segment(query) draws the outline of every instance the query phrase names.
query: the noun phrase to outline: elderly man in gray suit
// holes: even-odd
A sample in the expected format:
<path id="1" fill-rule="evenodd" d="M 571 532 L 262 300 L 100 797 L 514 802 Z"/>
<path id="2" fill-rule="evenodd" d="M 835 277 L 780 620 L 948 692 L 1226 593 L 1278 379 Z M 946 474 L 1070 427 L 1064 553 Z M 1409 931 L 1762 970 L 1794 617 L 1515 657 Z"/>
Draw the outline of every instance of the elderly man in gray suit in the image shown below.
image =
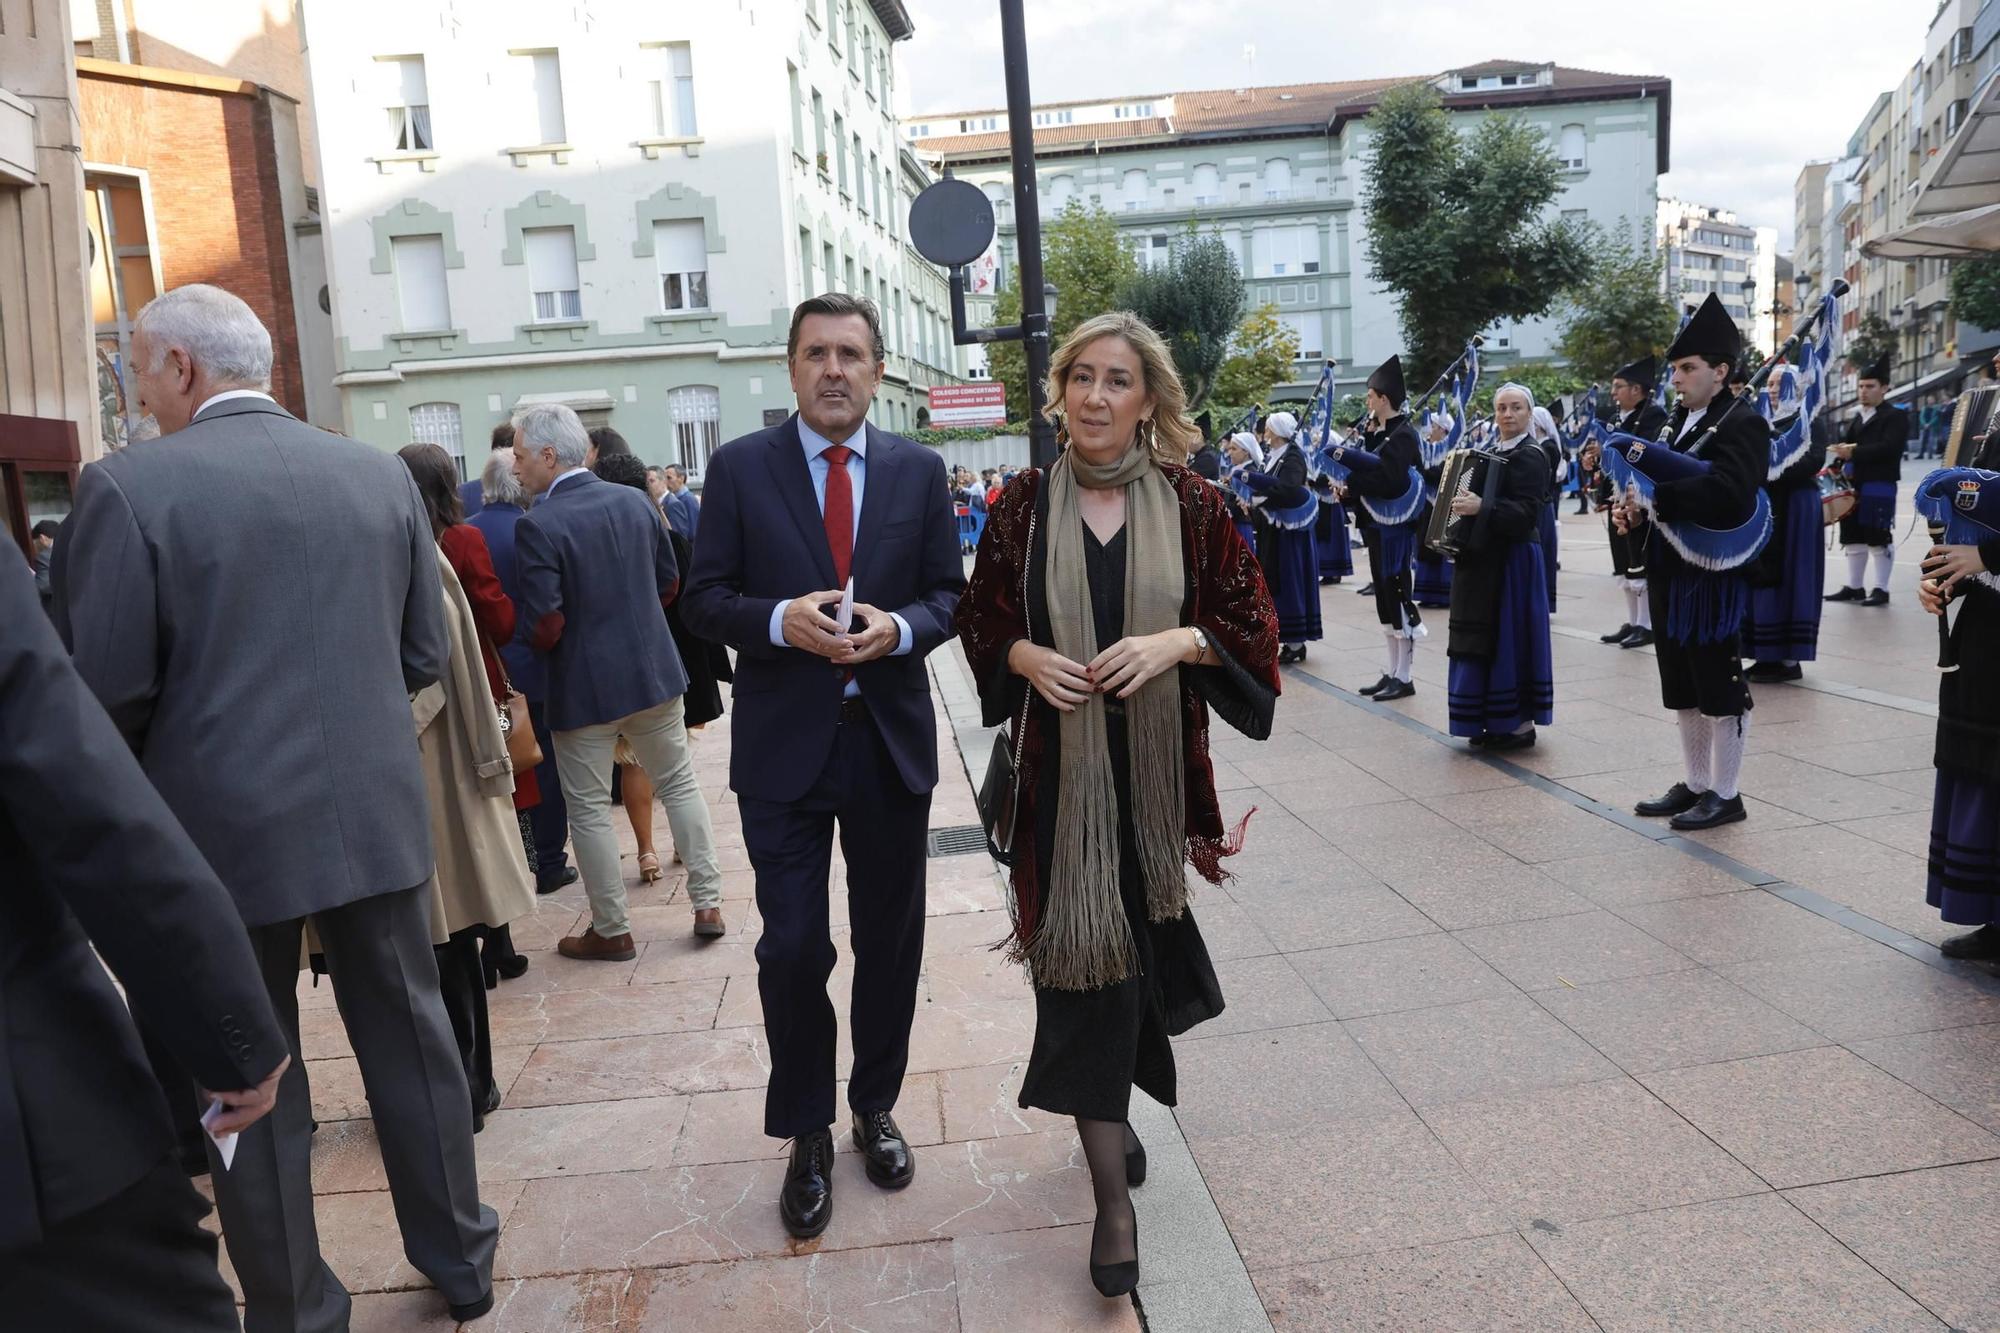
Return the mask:
<path id="1" fill-rule="evenodd" d="M 136 320 L 132 363 L 144 406 L 159 418 L 164 437 L 85 467 L 54 561 L 56 616 L 82 673 L 235 901 L 294 1057 L 275 1112 L 243 1135 L 232 1168 L 213 1177 L 227 1243 L 245 1296 L 247 1330 L 346 1330 L 350 1297 L 320 1256 L 312 1203 L 310 1102 L 299 1042 L 297 991 L 304 919 L 312 917 L 367 1094 L 408 1259 L 442 1291 L 454 1318 L 471 1319 L 489 1308 L 498 1216 L 478 1200 L 467 1084 L 439 990 L 429 930 L 433 845 L 408 695 L 438 678 L 449 655 L 433 536 L 411 476 L 398 459 L 300 423 L 268 396 L 271 339 L 247 304 L 218 288 L 194 284 L 151 301 Z"/>

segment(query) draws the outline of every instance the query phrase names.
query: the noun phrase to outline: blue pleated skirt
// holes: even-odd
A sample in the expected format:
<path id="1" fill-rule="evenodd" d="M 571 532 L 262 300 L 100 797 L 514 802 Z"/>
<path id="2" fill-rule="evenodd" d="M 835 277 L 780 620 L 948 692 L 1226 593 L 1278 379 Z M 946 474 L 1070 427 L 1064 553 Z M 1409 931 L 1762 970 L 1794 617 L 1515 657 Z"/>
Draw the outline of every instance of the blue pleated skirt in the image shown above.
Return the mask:
<path id="1" fill-rule="evenodd" d="M 1322 627 L 1316 544 L 1311 527 L 1271 532 L 1267 544 L 1272 548 L 1273 560 L 1264 570 L 1277 613 L 1280 643 L 1289 644 L 1322 639 Z"/>
<path id="2" fill-rule="evenodd" d="M 1743 624 L 1743 647 L 1746 654 L 1761 662 L 1814 661 L 1823 603 L 1825 560 L 1820 496 L 1816 487 L 1797 488 L 1779 498 L 1778 533 L 1774 539 L 1781 541 L 1782 576 L 1777 587 L 1751 589 L 1749 612 Z"/>
<path id="3" fill-rule="evenodd" d="M 1344 577 L 1354 573 L 1345 508 L 1341 505 L 1322 498 L 1314 532 L 1316 547 L 1318 574 L 1321 579 Z"/>
<path id="4" fill-rule="evenodd" d="M 2000 786 L 1942 768 L 1937 771 L 1929 852 L 1926 899 L 1948 924 L 1983 925 L 2000 921 Z"/>
<path id="5" fill-rule="evenodd" d="M 1490 660 L 1452 655 L 1449 660 L 1448 693 L 1449 733 L 1461 737 L 1509 733 L 1530 722 L 1543 726 L 1552 722 L 1553 675 L 1548 602 L 1542 558 L 1535 542 L 1520 542 L 1509 551 L 1500 589 L 1495 650 Z"/>

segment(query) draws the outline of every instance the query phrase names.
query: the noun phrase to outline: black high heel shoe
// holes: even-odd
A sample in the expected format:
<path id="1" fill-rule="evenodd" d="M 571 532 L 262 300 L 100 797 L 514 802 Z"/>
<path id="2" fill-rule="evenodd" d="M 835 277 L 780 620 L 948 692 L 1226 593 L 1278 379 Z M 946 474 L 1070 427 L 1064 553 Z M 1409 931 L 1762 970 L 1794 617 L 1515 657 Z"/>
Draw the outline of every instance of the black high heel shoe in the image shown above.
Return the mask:
<path id="1" fill-rule="evenodd" d="M 1124 1128 L 1126 1145 L 1125 1159 L 1128 1187 L 1136 1188 L 1144 1184 L 1147 1176 L 1147 1157 L 1143 1144 L 1127 1121 Z"/>
<path id="2" fill-rule="evenodd" d="M 1133 1219 L 1133 1244 L 1135 1256 L 1132 1260 L 1102 1265 L 1092 1260 L 1089 1265 L 1091 1281 L 1100 1294 L 1107 1298 L 1116 1298 L 1128 1295 L 1135 1289 L 1139 1278 L 1139 1271 L 1136 1210 Z M 1095 1225 L 1093 1231 L 1093 1250 L 1095 1239 Z"/>

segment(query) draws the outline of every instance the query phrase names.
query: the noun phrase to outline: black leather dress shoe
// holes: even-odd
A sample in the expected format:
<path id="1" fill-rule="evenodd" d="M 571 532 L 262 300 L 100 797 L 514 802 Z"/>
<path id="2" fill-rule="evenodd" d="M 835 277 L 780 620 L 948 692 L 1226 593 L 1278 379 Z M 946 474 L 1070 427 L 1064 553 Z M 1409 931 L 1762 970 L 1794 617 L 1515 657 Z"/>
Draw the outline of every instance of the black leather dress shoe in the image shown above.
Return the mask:
<path id="1" fill-rule="evenodd" d="M 901 1189 L 910 1184 L 915 1172 L 914 1154 L 888 1110 L 855 1113 L 853 1123 L 854 1142 L 863 1159 L 866 1174 L 873 1183 L 884 1189 Z"/>
<path id="2" fill-rule="evenodd" d="M 1611 633 L 1600 636 L 1600 642 L 1608 644 L 1617 643 L 1632 632 L 1637 627 L 1627 622 L 1617 630 Z"/>
<path id="3" fill-rule="evenodd" d="M 489 1287 L 485 1293 L 471 1302 L 449 1304 L 449 1313 L 451 1318 L 461 1323 L 467 1322 L 480 1318 L 492 1310 L 494 1303 L 493 1290 Z"/>
<path id="4" fill-rule="evenodd" d="M 1376 587 L 1372 581 L 1355 590 L 1358 596 L 1373 596 Z"/>
<path id="5" fill-rule="evenodd" d="M 1393 678 L 1385 673 L 1372 685 L 1361 687 L 1357 692 L 1365 696 L 1370 696 L 1378 694 L 1393 683 Z"/>
<path id="6" fill-rule="evenodd" d="M 788 1233 L 800 1239 L 814 1238 L 824 1232 L 832 1216 L 831 1170 L 834 1156 L 832 1132 L 828 1129 L 811 1132 L 794 1140 L 790 1160 L 779 1201 L 781 1219 Z"/>
<path id="7" fill-rule="evenodd" d="M 1626 649 L 1652 645 L 1655 641 L 1655 632 L 1649 628 L 1636 626 L 1617 643 L 1621 649 Z"/>
<path id="8" fill-rule="evenodd" d="M 1489 735 L 1486 744 L 1483 748 L 1491 752 L 1517 751 L 1532 748 L 1536 741 L 1536 730 L 1531 727 L 1525 732 L 1494 735 Z"/>
<path id="9" fill-rule="evenodd" d="M 2000 958 L 2000 925 L 1986 924 L 1973 931 L 1949 938 L 1938 947 L 1945 957 L 1964 960 L 1989 960 Z"/>
<path id="10" fill-rule="evenodd" d="M 1868 592 L 1862 599 L 1860 605 L 1870 607 L 1887 606 L 1890 602 L 1890 595 L 1887 590 L 1878 588 Z"/>
<path id="11" fill-rule="evenodd" d="M 1842 587 L 1836 592 L 1824 595 L 1822 601 L 1827 602 L 1858 602 L 1864 600 L 1864 594 L 1862 589 L 1854 587 Z"/>
<path id="12" fill-rule="evenodd" d="M 1412 696 L 1416 691 L 1413 682 L 1392 679 L 1389 684 L 1379 691 L 1374 696 L 1377 701 L 1390 701 Z"/>
<path id="13" fill-rule="evenodd" d="M 1677 782 L 1662 796 L 1642 801 L 1634 805 L 1635 814 L 1646 817 L 1675 816 L 1692 809 L 1700 802 L 1702 794 L 1694 792 L 1683 783 Z"/>
<path id="14" fill-rule="evenodd" d="M 1725 799 L 1712 792 L 1704 794 L 1694 807 L 1669 819 L 1669 827 L 1678 830 L 1701 830 L 1742 821 L 1747 817 L 1741 794 Z"/>
<path id="15" fill-rule="evenodd" d="M 1306 659 L 1306 647 L 1302 644 L 1281 646 L 1279 657 L 1280 664 L 1286 665 L 1302 662 Z"/>
<path id="16" fill-rule="evenodd" d="M 1760 662 L 1755 664 L 1745 672 L 1745 678 L 1754 683 L 1781 683 L 1800 680 L 1803 675 L 1802 667 L 1798 663 L 1787 664 L 1780 662 Z"/>
<path id="17" fill-rule="evenodd" d="M 538 881 L 536 890 L 539 895 L 552 894 L 578 881 L 579 873 L 575 866 L 568 866 L 562 874 Z"/>

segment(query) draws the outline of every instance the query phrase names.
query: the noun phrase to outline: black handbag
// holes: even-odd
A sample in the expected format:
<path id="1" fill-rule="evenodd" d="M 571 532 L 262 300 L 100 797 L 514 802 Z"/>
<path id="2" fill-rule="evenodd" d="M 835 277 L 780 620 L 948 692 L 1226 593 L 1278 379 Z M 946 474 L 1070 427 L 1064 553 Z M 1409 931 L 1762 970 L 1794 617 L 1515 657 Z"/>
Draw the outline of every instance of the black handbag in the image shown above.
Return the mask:
<path id="1" fill-rule="evenodd" d="M 1020 767 L 1023 754 L 1028 709 L 1034 694 L 1033 684 L 1024 682 L 1024 697 L 1011 740 L 1004 731 L 995 736 L 986 771 L 975 799 L 987 837 L 989 853 L 1000 864 L 1012 866 L 1020 786 Z M 1028 572 L 1032 566 L 1032 551 L 1038 515 L 1031 514 L 1026 552 L 1024 556 L 1021 594 L 1024 625 L 1032 642 L 1028 592 Z"/>

